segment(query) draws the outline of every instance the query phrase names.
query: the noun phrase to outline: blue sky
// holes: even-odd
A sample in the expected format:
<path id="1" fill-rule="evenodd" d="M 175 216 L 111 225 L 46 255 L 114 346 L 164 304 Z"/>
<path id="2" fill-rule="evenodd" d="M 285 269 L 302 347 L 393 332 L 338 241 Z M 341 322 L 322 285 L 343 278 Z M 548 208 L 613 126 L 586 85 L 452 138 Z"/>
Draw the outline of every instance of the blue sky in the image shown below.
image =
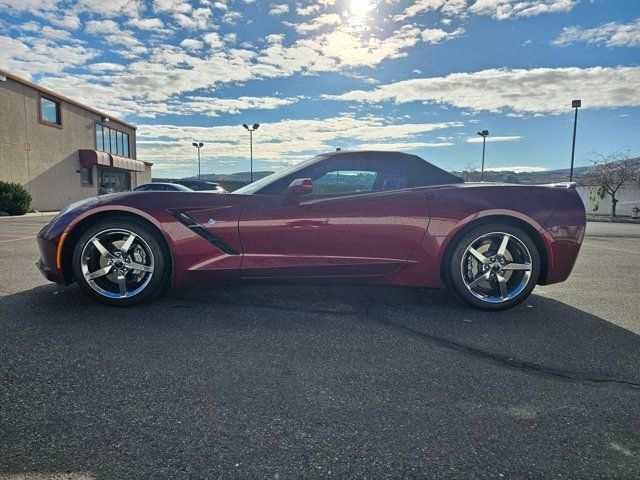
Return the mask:
<path id="1" fill-rule="evenodd" d="M 0 67 L 138 125 L 138 158 L 154 162 L 154 176 L 187 176 L 198 171 L 191 141 L 203 141 L 203 172 L 220 173 L 248 170 L 248 136 L 241 123 L 262 124 L 254 136 L 254 168 L 273 170 L 335 147 L 387 149 L 413 152 L 446 169 L 478 168 L 481 152 L 477 130 L 490 129 L 486 167 L 498 169 L 539 170 L 569 167 L 572 125 L 571 99 L 582 98 L 575 162 L 586 165 L 595 152 L 606 154 L 625 149 L 640 155 L 640 2 L 636 0 L 303 0 L 295 1 L 225 0 L 0 0 Z"/>

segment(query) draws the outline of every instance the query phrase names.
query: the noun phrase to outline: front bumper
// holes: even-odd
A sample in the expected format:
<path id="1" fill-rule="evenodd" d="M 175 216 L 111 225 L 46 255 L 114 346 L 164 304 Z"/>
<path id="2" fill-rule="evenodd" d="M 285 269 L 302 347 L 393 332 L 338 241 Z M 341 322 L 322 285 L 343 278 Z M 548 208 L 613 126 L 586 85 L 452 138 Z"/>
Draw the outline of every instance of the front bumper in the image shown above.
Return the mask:
<path id="1" fill-rule="evenodd" d="M 37 236 L 37 242 L 40 253 L 40 259 L 36 262 L 36 266 L 44 277 L 51 282 L 66 284 L 72 283 L 70 279 L 65 277 L 63 270 L 57 265 L 58 251 L 58 246 L 63 232 L 58 231 L 59 229 L 55 228 L 55 219 L 42 229 Z"/>

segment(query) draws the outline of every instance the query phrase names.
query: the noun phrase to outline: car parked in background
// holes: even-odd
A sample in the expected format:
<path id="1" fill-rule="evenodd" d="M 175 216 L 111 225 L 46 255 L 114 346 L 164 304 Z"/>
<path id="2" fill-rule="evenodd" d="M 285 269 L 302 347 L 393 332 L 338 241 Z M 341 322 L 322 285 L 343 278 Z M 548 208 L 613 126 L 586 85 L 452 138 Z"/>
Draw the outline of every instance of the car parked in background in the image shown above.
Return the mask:
<path id="1" fill-rule="evenodd" d="M 133 189 L 133 191 L 171 191 L 192 192 L 193 190 L 186 186 L 180 184 L 174 183 L 164 183 L 157 182 L 153 183 L 149 183 L 140 185 Z"/>
<path id="2" fill-rule="evenodd" d="M 211 193 L 222 193 L 220 194 L 229 193 L 222 187 L 216 183 L 206 181 L 198 180 L 176 180 L 175 183 L 185 186 L 194 191 L 201 191 Z"/>

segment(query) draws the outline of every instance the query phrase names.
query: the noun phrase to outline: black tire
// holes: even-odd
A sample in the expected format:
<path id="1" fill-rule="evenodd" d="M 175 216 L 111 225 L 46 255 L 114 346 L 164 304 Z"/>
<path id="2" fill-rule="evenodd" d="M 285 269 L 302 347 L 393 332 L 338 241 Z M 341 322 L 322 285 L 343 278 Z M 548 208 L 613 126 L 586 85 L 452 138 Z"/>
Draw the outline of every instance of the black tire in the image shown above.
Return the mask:
<path id="1" fill-rule="evenodd" d="M 135 305 L 149 300 L 156 296 L 167 286 L 170 269 L 169 254 L 162 237 L 141 222 L 124 218 L 99 221 L 92 225 L 80 235 L 74 247 L 72 258 L 72 266 L 74 279 L 89 296 L 105 304 L 122 307 Z M 127 232 L 132 233 L 136 236 L 131 248 L 133 252 L 128 255 L 121 252 L 116 243 L 109 244 L 108 240 L 115 238 L 121 234 L 123 239 L 127 239 Z M 102 267 L 107 258 L 112 267 L 108 273 L 94 279 L 85 278 L 85 272 L 94 273 Z M 102 255 L 91 240 L 97 237 L 101 244 L 108 250 L 109 256 Z M 122 295 L 119 282 L 120 276 L 124 277 L 124 290 L 128 296 L 113 297 L 108 295 Z M 133 264 L 152 271 L 140 271 L 130 268 Z M 117 259 L 112 255 L 120 255 Z M 138 278 L 142 279 L 138 282 L 134 281 Z"/>
<path id="2" fill-rule="evenodd" d="M 496 311 L 504 310 L 514 307 L 529 296 L 537 283 L 541 268 L 541 257 L 536 245 L 528 233 L 512 224 L 498 222 L 479 225 L 458 238 L 448 258 L 448 264 L 445 273 L 446 282 L 462 301 L 481 310 Z M 467 250 L 481 244 L 487 255 L 481 254 L 487 261 L 486 266 Z M 506 233 L 509 237 L 505 254 L 500 256 L 496 250 L 496 240 L 503 238 Z M 501 260 L 503 267 L 512 263 L 518 265 L 530 265 L 530 270 L 499 270 Z M 505 297 L 499 283 L 504 283 L 505 292 L 514 289 Z M 479 282 L 475 288 L 469 287 L 475 280 Z"/>

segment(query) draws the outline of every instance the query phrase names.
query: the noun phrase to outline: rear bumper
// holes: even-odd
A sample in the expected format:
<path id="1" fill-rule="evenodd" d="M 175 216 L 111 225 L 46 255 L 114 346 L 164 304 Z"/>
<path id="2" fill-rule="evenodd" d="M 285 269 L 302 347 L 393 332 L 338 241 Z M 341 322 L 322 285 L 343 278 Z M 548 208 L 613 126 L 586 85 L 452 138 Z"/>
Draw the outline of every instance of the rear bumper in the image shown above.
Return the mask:
<path id="1" fill-rule="evenodd" d="M 549 255 L 548 275 L 544 284 L 552 284 L 564 281 L 570 276 L 580 251 L 586 228 L 586 218 L 583 203 L 573 189 L 567 200 L 567 205 L 555 212 L 545 225 L 540 233 L 544 236 Z"/>

